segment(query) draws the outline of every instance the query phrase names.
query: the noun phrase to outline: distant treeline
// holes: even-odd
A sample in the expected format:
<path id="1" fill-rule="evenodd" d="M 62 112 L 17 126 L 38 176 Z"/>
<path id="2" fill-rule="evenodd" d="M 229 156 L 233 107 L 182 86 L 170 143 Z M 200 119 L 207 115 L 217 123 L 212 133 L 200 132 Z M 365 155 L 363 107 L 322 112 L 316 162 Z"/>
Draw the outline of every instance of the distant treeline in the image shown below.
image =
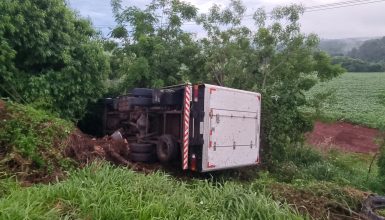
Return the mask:
<path id="1" fill-rule="evenodd" d="M 381 72 L 385 71 L 385 65 L 384 61 L 378 63 L 376 62 L 370 62 L 359 59 L 352 58 L 348 56 L 334 56 L 332 60 L 333 64 L 339 64 L 349 72 Z"/>
<path id="2" fill-rule="evenodd" d="M 339 41 L 334 45 L 336 46 L 333 50 L 333 43 L 329 42 L 321 49 L 326 51 L 330 53 L 333 57 L 333 62 L 340 65 L 350 72 L 380 72 L 385 71 L 385 37 L 381 37 L 383 38 L 367 40 L 363 42 L 359 46 L 352 49 L 349 52 L 345 53 L 341 50 L 340 53 L 337 52 L 338 48 L 341 48 L 341 42 Z"/>

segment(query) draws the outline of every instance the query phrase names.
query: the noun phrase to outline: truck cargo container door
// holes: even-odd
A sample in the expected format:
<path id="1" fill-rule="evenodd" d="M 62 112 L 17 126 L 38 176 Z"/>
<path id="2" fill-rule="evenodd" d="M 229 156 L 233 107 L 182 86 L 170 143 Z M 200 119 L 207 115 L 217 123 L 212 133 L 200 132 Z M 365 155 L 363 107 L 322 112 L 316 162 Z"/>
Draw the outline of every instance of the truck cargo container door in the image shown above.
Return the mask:
<path id="1" fill-rule="evenodd" d="M 205 104 L 205 112 L 208 112 L 208 117 L 205 117 L 206 130 L 204 152 L 203 158 L 202 171 L 206 171 L 213 170 L 253 165 L 259 162 L 259 140 L 260 118 L 260 94 L 239 90 L 209 85 L 206 85 Z"/>

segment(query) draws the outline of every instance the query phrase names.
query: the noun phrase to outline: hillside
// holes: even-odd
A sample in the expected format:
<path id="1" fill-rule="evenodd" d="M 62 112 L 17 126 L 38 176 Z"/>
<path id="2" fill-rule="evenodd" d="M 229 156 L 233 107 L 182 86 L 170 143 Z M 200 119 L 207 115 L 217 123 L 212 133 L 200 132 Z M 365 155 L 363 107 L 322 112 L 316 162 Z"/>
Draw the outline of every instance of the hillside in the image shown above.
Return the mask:
<path id="1" fill-rule="evenodd" d="M 320 41 L 319 48 L 333 56 L 336 56 L 347 55 L 352 49 L 357 48 L 363 44 L 366 40 L 375 39 L 377 38 L 345 38 L 343 39 L 321 39 Z"/>

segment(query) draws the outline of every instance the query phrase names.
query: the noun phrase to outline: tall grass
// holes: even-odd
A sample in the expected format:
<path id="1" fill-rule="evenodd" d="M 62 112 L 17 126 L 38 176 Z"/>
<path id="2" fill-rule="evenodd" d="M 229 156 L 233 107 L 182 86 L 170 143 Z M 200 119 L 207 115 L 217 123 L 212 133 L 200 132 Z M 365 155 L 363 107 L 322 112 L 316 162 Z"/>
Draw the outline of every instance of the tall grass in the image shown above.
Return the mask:
<path id="1" fill-rule="evenodd" d="M 289 152 L 285 161 L 278 165 L 273 171 L 273 176 L 279 181 L 292 183 L 298 180 L 302 182 L 305 181 L 309 182 L 316 181 L 324 181 L 336 184 L 342 186 L 351 186 L 363 190 L 381 194 L 385 193 L 385 186 L 381 181 L 379 175 L 378 164 L 374 161 L 371 166 L 372 155 L 340 152 L 336 150 L 329 150 L 331 151 L 321 153 L 313 148 L 305 146 L 293 148 Z"/>
<path id="2" fill-rule="evenodd" d="M 148 175 L 138 173 L 122 168 L 114 167 L 105 163 L 95 163 L 84 169 L 79 170 L 70 175 L 68 180 L 51 185 L 38 185 L 21 190 L 14 189 L 4 197 L 0 199 L 0 219 L 135 219 L 261 219 L 304 219 L 288 206 L 274 201 L 264 194 L 251 189 L 250 187 L 232 182 L 228 182 L 221 184 L 216 184 L 206 180 L 195 180 L 188 182 L 178 181 L 167 175 L 160 172 Z"/>

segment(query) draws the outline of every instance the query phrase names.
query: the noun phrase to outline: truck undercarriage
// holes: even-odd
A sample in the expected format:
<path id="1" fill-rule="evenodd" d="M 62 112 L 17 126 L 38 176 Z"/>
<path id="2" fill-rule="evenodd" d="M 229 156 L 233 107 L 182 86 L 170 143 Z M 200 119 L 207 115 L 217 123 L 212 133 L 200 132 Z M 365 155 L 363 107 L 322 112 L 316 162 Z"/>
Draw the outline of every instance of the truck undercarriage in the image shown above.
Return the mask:
<path id="1" fill-rule="evenodd" d="M 182 168 L 197 171 L 208 171 L 212 169 L 220 169 L 257 164 L 259 160 L 259 122 L 260 94 L 203 84 L 193 85 L 185 84 L 159 89 L 135 88 L 129 94 L 112 99 L 105 99 L 103 123 L 104 133 L 110 135 L 116 139 L 126 139 L 129 144 L 131 160 L 137 162 L 154 162 L 158 160 L 163 163 L 172 163 L 179 164 Z M 223 132 L 223 139 L 216 134 L 215 130 Z M 210 160 L 219 161 L 218 165 L 210 164 Z M 241 102 L 236 106 L 232 106 L 239 98 Z M 251 158 L 246 156 L 251 152 L 256 155 Z M 244 132 L 238 127 L 246 125 Z M 216 142 L 210 139 L 219 138 Z M 232 147 L 232 152 L 229 151 L 228 147 Z M 228 104 L 223 106 L 222 102 Z"/>

